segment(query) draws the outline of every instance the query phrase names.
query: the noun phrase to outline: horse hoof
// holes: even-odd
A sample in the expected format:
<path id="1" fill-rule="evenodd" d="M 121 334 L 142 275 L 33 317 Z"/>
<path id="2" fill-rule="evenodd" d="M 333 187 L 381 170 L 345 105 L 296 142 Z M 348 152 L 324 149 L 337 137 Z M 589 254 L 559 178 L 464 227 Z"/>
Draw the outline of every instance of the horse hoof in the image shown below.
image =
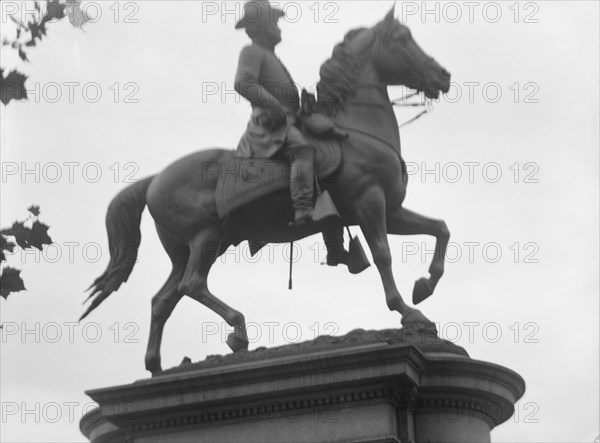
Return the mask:
<path id="1" fill-rule="evenodd" d="M 236 333 L 230 333 L 227 338 L 226 342 L 227 344 L 234 353 L 236 352 L 248 350 L 248 346 L 249 342 L 247 340 L 243 340 L 238 337 Z"/>
<path id="2" fill-rule="evenodd" d="M 160 359 L 155 357 L 149 357 L 151 358 L 146 358 L 145 363 L 146 370 L 147 370 L 153 374 L 157 373 L 161 371 L 162 371 Z"/>
<path id="3" fill-rule="evenodd" d="M 402 326 L 405 326 L 411 324 L 418 324 L 426 326 L 434 324 L 418 309 L 411 309 L 407 314 L 403 315 L 401 322 Z"/>
<path id="4" fill-rule="evenodd" d="M 413 304 L 416 305 L 420 303 L 426 299 L 433 294 L 433 290 L 430 285 L 428 279 L 422 278 L 415 282 L 413 293 Z"/>

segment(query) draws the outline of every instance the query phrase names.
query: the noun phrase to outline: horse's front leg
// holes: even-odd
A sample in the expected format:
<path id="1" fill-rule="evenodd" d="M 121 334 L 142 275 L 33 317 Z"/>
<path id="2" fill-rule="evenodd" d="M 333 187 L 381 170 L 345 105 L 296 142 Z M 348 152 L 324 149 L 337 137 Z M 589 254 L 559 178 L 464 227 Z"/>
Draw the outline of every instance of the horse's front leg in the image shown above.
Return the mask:
<path id="1" fill-rule="evenodd" d="M 408 306 L 404 301 L 396 286 L 392 270 L 392 260 L 387 237 L 385 199 L 383 191 L 379 188 L 373 187 L 365 192 L 361 197 L 355 200 L 355 215 L 371 251 L 383 283 L 387 305 L 390 310 L 399 312 L 402 316 L 402 323 L 417 321 L 429 322 L 419 311 Z"/>
<path id="2" fill-rule="evenodd" d="M 430 235 L 436 237 L 436 244 L 433 258 L 429 270 L 430 274 L 430 278 L 422 278 L 416 281 L 413 291 L 413 303 L 418 304 L 433 294 L 434 290 L 444 271 L 445 256 L 450 234 L 444 221 L 432 219 L 421 215 L 404 208 L 400 207 L 388 214 L 387 223 L 389 234 L 404 235 Z"/>

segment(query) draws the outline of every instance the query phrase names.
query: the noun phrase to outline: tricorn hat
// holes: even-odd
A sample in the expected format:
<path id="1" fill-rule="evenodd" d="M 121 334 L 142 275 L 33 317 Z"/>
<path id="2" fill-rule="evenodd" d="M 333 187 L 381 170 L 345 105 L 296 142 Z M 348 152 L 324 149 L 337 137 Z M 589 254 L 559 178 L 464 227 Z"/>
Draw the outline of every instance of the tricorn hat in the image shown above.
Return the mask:
<path id="1" fill-rule="evenodd" d="M 249 1 L 244 4 L 244 13 L 241 19 L 235 26 L 236 29 L 246 28 L 250 25 L 265 24 L 263 23 L 275 22 L 280 18 L 285 16 L 284 11 L 274 7 L 267 0 L 261 0 L 259 1 Z"/>

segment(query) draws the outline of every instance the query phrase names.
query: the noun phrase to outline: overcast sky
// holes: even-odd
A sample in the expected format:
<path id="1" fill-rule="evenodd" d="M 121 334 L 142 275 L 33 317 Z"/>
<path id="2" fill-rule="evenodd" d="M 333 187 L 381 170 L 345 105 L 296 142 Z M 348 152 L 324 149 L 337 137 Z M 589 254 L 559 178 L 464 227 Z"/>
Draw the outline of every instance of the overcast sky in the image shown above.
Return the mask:
<path id="1" fill-rule="evenodd" d="M 446 220 L 452 233 L 447 270 L 434 296 L 422 304 L 423 312 L 437 323 L 441 335 L 466 348 L 473 358 L 494 362 L 519 372 L 528 386 L 513 418 L 492 432 L 495 442 L 591 442 L 599 435 L 598 266 L 599 68 L 598 2 L 426 2 L 408 2 L 398 3 L 396 15 L 409 25 L 418 44 L 452 74 L 453 87 L 428 116 L 401 130 L 403 155 L 411 173 L 405 207 Z M 245 127 L 250 107 L 231 92 L 239 50 L 248 42 L 244 33 L 233 29 L 241 7 L 232 2 L 148 1 L 112 3 L 86 2 L 88 13 L 98 19 L 79 30 L 65 21 L 49 26 L 48 37 L 29 53 L 31 64 L 22 64 L 11 51 L 2 49 L 2 67 L 18 67 L 29 76 L 30 101 L 0 108 L 2 156 L 1 227 L 26 217 L 29 204 L 39 204 L 55 244 L 41 254 L 12 254 L 8 264 L 21 269 L 28 290 L 0 301 L 2 331 L 1 362 L 2 441 L 83 441 L 77 422 L 91 405 L 83 390 L 127 383 L 148 376 L 143 361 L 149 327 L 150 300 L 168 275 L 170 264 L 159 243 L 150 214 L 144 213 L 139 260 L 128 283 L 80 325 L 73 324 L 83 311 L 84 290 L 103 271 L 109 259 L 103 218 L 109 201 L 130 182 L 155 173 L 182 156 L 212 146 L 235 147 Z M 379 276 L 374 266 L 359 276 L 318 264 L 326 258 L 319 236 L 300 242 L 293 291 L 287 291 L 287 249 L 274 244 L 254 263 L 250 263 L 247 245 L 231 251 L 214 267 L 209 284 L 215 294 L 246 315 L 252 348 L 308 340 L 325 333 L 344 334 L 356 328 L 379 329 L 400 327 L 400 317 L 387 309 Z M 298 84 L 311 88 L 318 79 L 318 68 L 349 29 L 377 24 L 393 4 L 389 1 L 285 2 L 288 18 L 281 22 L 283 42 L 276 50 Z M 162 349 L 163 367 L 176 366 L 186 355 L 194 361 L 229 351 L 223 339 L 228 329 L 217 315 L 192 300 L 183 299 L 167 324 Z M 409 300 L 414 281 L 427 273 L 434 239 L 426 237 L 390 237 L 396 278 L 401 292 Z M 13 33 L 4 7 L 11 2 L 2 1 L 2 35 Z M 398 121 L 411 119 L 415 109 L 399 109 Z M 389 88 L 392 97 L 402 94 L 400 88 Z"/>

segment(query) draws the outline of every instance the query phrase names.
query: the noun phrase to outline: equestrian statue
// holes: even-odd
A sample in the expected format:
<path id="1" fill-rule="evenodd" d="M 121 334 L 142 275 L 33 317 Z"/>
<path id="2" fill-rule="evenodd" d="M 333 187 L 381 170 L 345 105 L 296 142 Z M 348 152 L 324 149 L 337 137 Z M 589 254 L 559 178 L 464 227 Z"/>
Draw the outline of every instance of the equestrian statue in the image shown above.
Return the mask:
<path id="1" fill-rule="evenodd" d="M 150 334 L 145 360 L 146 369 L 153 373 L 161 370 L 160 348 L 165 324 L 180 299 L 186 295 L 208 307 L 219 315 L 234 329 L 227 339 L 228 346 L 235 352 L 249 349 L 244 315 L 226 304 L 209 291 L 207 281 L 212 264 L 229 248 L 247 240 L 253 252 L 269 243 L 291 242 L 322 232 L 328 251 L 327 265 L 346 264 L 354 274 L 367 266 L 362 259 L 352 267 L 352 257 L 343 247 L 343 227 L 359 225 L 366 240 L 381 278 L 388 308 L 402 315 L 402 324 L 431 323 L 421 312 L 406 303 L 396 287 L 387 235 L 431 235 L 437 239 L 428 278 L 417 279 L 413 291 L 413 304 L 418 304 L 432 294 L 443 273 L 449 231 L 443 221 L 422 216 L 403 207 L 408 181 L 406 166 L 401 155 L 399 128 L 387 90 L 388 85 L 403 85 L 433 100 L 449 90 L 450 74 L 418 46 L 407 27 L 394 18 L 394 8 L 376 26 L 349 31 L 321 68 L 316 98 L 303 90 L 302 101 L 288 71 L 275 55 L 274 48 L 282 40 L 277 22 L 285 13 L 266 2 L 246 2 L 244 16 L 235 27 L 246 31 L 253 43 L 242 50 L 237 71 L 235 89 L 253 105 L 250 122 L 236 150 L 215 148 L 199 151 L 175 162 L 159 174 L 139 181 L 120 192 L 109 205 L 106 221 L 111 259 L 106 270 L 92 285 L 91 302 L 81 319 L 86 317 L 127 280 L 135 264 L 141 239 L 140 226 L 142 211 L 147 206 L 155 222 L 159 238 L 172 263 L 172 270 L 164 285 L 152 299 Z"/>

